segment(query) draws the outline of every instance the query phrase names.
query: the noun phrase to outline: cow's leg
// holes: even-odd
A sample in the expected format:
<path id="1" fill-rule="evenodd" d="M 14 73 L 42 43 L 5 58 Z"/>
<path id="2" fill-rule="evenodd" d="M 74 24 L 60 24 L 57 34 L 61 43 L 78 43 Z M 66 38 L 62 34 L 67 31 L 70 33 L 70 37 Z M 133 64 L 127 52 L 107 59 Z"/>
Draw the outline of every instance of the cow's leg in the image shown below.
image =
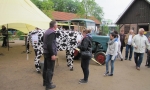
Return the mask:
<path id="1" fill-rule="evenodd" d="M 66 54 L 67 66 L 69 67 L 70 66 L 69 59 L 69 50 L 66 50 Z M 67 47 L 67 49 L 68 49 L 68 48 Z"/>
<path id="2" fill-rule="evenodd" d="M 40 58 L 42 55 L 42 53 L 40 49 L 39 50 L 38 48 L 37 53 L 35 60 L 35 64 L 36 70 L 39 74 L 41 69 L 40 62 Z"/>
<path id="3" fill-rule="evenodd" d="M 72 48 L 66 48 L 69 50 L 66 50 L 66 54 L 67 62 L 67 66 L 70 67 L 70 71 L 73 71 L 73 63 L 74 53 L 74 49 Z"/>

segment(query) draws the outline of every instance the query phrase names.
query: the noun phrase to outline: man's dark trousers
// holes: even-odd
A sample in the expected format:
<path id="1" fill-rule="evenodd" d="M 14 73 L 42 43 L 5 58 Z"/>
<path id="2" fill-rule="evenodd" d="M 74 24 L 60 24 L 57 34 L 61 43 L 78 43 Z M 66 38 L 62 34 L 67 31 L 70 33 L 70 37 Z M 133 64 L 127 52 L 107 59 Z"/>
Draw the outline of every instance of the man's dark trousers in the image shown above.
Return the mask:
<path id="1" fill-rule="evenodd" d="M 143 59 L 144 53 L 138 53 L 134 52 L 134 58 L 136 66 L 136 67 L 140 67 L 141 64 Z"/>
<path id="2" fill-rule="evenodd" d="M 45 83 L 46 87 L 50 88 L 48 87 L 50 87 L 52 83 L 51 84 L 53 75 L 55 64 L 55 60 L 51 60 L 51 55 L 49 53 L 45 53 L 44 56 L 44 62 L 43 75 L 43 83 Z"/>
<path id="3" fill-rule="evenodd" d="M 127 43 L 126 48 L 125 59 L 128 59 L 128 53 L 129 55 L 129 59 L 130 61 L 132 59 L 133 47 L 132 45 L 128 45 Z M 130 51 L 130 55 L 129 53 L 129 49 Z"/>

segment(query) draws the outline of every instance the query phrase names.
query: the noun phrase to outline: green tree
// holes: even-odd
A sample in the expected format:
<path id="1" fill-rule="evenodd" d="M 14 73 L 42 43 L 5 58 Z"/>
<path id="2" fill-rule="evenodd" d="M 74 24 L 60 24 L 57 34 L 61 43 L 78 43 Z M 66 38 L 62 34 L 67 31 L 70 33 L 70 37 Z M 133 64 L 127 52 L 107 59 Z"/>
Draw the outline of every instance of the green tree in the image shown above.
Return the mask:
<path id="1" fill-rule="evenodd" d="M 77 2 L 73 0 L 52 0 L 54 4 L 54 7 L 53 7 L 55 11 L 59 11 L 73 13 L 77 13 L 78 7 L 78 2 Z"/>
<path id="2" fill-rule="evenodd" d="M 107 35 L 109 32 L 109 27 L 107 25 L 103 25 L 105 26 L 102 26 L 103 34 Z"/>
<path id="3" fill-rule="evenodd" d="M 53 0 L 43 0 L 41 4 L 41 10 L 48 16 L 52 18 L 52 14 L 51 14 L 54 9 L 53 10 L 54 4 L 52 1 Z"/>
<path id="4" fill-rule="evenodd" d="M 77 15 L 83 18 L 88 18 L 88 16 L 93 16 L 99 20 L 100 22 L 103 17 L 103 13 L 104 15 L 102 8 L 94 1 L 96 0 L 30 0 L 40 9 L 48 16 L 52 18 L 51 12 L 54 11 L 52 10 L 59 11 L 73 13 L 77 13 Z"/>
<path id="5" fill-rule="evenodd" d="M 54 2 L 53 4 L 52 0 L 31 0 L 36 6 L 48 16 L 52 18 L 51 12 L 55 9 L 53 9 L 54 5 Z"/>
<path id="6" fill-rule="evenodd" d="M 40 10 L 41 8 L 42 1 L 38 0 L 31 0 Z"/>
<path id="7" fill-rule="evenodd" d="M 103 19 L 104 14 L 102 8 L 96 3 L 95 2 L 95 6 L 94 10 L 93 10 L 91 15 L 92 15 L 100 21 Z"/>
<path id="8" fill-rule="evenodd" d="M 79 8 L 78 15 L 83 17 L 84 16 L 86 18 L 88 18 L 88 16 L 92 16 L 96 17 L 100 22 L 101 20 L 102 19 L 104 14 L 102 8 L 94 1 L 96 0 L 75 0 L 79 2 L 81 1 L 81 4 L 80 2 Z"/>

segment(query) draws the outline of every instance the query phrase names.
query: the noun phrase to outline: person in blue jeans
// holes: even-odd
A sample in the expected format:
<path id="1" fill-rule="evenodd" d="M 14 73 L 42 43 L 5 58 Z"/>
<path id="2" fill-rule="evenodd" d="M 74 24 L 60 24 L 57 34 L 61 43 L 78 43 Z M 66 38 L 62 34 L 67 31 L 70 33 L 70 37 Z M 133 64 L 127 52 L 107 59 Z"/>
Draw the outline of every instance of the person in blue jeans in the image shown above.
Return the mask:
<path id="1" fill-rule="evenodd" d="M 126 35 L 125 39 L 126 49 L 125 56 L 125 60 L 127 60 L 128 58 L 128 54 L 129 54 L 129 60 L 131 61 L 133 52 L 132 40 L 135 35 L 132 29 L 131 29 L 127 35 Z M 129 49 L 130 51 L 130 55 L 129 53 Z"/>
<path id="2" fill-rule="evenodd" d="M 142 28 L 139 29 L 139 34 L 138 34 L 133 37 L 132 44 L 134 48 L 134 58 L 136 66 L 136 69 L 139 70 L 140 70 L 140 67 L 143 60 L 143 58 L 145 51 L 146 47 L 148 50 L 147 54 L 148 53 L 150 53 L 150 44 L 147 38 L 144 34 L 144 31 L 146 31 Z"/>
<path id="3" fill-rule="evenodd" d="M 83 33 L 83 38 L 80 45 L 77 47 L 79 48 L 81 52 L 87 52 L 86 51 L 90 52 L 89 55 L 84 55 L 81 53 L 81 66 L 84 76 L 84 78 L 79 80 L 79 83 L 87 83 L 88 82 L 89 72 L 89 65 L 92 55 L 92 37 L 90 33 L 90 30 L 84 30 Z"/>
<path id="4" fill-rule="evenodd" d="M 113 31 L 110 35 L 110 41 L 108 43 L 108 47 L 106 53 L 106 61 L 105 59 L 106 67 L 106 73 L 105 71 L 104 76 L 113 76 L 114 68 L 114 63 L 117 55 L 118 49 L 118 45 L 117 36 Z M 109 64 L 108 66 L 109 62 L 110 60 L 111 62 L 111 71 L 109 74 Z"/>

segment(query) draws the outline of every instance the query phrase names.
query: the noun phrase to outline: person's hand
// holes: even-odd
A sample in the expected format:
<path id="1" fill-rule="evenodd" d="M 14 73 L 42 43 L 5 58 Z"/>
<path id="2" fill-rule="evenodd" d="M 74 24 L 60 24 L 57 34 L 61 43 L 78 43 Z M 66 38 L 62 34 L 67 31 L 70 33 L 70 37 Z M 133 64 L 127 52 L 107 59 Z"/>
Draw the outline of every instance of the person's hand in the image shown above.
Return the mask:
<path id="1" fill-rule="evenodd" d="M 79 43 L 82 41 L 78 40 L 78 44 Z"/>
<path id="2" fill-rule="evenodd" d="M 137 47 L 136 45 L 135 49 L 139 48 Z"/>
<path id="3" fill-rule="evenodd" d="M 27 50 L 26 53 L 29 54 L 29 50 Z"/>
<path id="4" fill-rule="evenodd" d="M 51 55 L 51 60 L 56 60 L 56 56 L 54 54 L 52 57 Z"/>

